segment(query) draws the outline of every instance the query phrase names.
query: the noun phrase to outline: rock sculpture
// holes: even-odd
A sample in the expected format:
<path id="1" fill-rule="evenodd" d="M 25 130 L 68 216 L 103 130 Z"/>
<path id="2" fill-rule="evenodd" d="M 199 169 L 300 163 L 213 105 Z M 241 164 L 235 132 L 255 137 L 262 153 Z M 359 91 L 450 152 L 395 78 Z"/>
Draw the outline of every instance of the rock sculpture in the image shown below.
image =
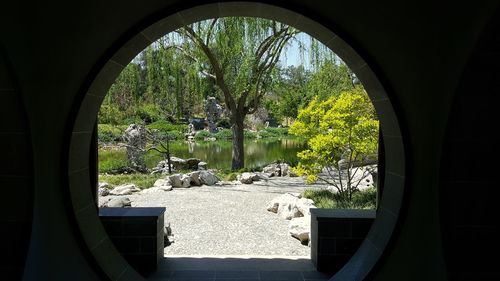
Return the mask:
<path id="1" fill-rule="evenodd" d="M 211 133 L 213 133 L 217 132 L 217 127 L 216 123 L 224 111 L 224 109 L 221 105 L 217 103 L 217 101 L 215 97 L 209 97 L 205 100 L 204 104 L 204 108 L 206 115 L 206 121 L 208 125 L 208 128 Z"/>
<path id="2" fill-rule="evenodd" d="M 130 167 L 138 171 L 143 172 L 147 172 L 144 159 L 145 149 L 147 141 L 147 130 L 144 126 L 137 124 L 130 124 L 124 133 L 124 138 L 127 142 L 127 158 L 129 162 Z"/>

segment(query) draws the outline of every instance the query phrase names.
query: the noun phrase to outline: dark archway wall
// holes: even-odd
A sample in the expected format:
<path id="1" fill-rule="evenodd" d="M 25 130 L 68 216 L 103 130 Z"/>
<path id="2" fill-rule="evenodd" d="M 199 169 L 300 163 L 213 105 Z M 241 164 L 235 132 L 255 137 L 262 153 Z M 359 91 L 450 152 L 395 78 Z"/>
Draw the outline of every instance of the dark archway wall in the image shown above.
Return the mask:
<path id="1" fill-rule="evenodd" d="M 500 138 L 497 132 L 499 128 L 498 99 L 500 89 L 500 10 L 497 10 L 494 16 L 486 25 L 470 57 L 462 74 L 448 122 L 446 139 L 443 145 L 443 155 L 441 169 L 441 207 L 442 229 L 445 258 L 451 277 L 455 280 L 500 280 L 497 258 L 491 258 L 500 252 L 500 235 L 499 181 L 497 169 L 500 156 L 498 148 Z"/>
<path id="2" fill-rule="evenodd" d="M 24 105 L 17 82 L 12 72 L 12 68 L 6 52 L 0 41 L 0 166 L 0 186 L 3 199 L 0 205 L 0 251 L 3 261 L 0 265 L 0 271 L 3 278 L 15 280 L 22 277 L 31 234 L 33 206 L 33 184 L 32 153 L 28 125 Z"/>
<path id="3" fill-rule="evenodd" d="M 406 196 L 396 238 L 391 243 L 372 275 L 376 280 L 445 280 L 447 275 L 445 258 L 450 248 L 443 249 L 439 202 L 454 195 L 440 192 L 441 150 L 445 141 L 446 124 L 462 73 L 481 32 L 499 3 L 495 1 L 462 5 L 453 2 L 453 7 L 439 6 L 432 1 L 414 3 L 383 1 L 370 2 L 309 0 L 305 1 L 261 1 L 289 8 L 305 15 L 331 28 L 359 52 L 372 67 L 383 83 L 401 119 L 401 128 L 407 139 Z M 29 252 L 24 273 L 24 280 L 98 280 L 103 277 L 85 248 L 75 225 L 67 193 L 66 163 L 68 147 L 68 120 L 72 120 L 78 102 L 84 95 L 83 90 L 104 63 L 103 59 L 118 48 L 127 36 L 149 23 L 143 21 L 159 13 L 203 3 L 208 1 L 152 0 L 148 1 L 93 1 L 69 2 L 63 5 L 30 2 L 1 4 L 0 39 L 7 53 L 20 88 L 16 94 L 21 96 L 27 113 L 31 143 L 16 142 L 27 154 L 32 147 L 34 205 L 20 207 L 12 213 L 13 220 L 22 220 L 23 214 L 34 208 L 31 239 L 16 242 L 21 252 L 29 244 Z M 29 189 L 31 183 L 12 182 L 8 188 Z M 2 238 L 16 233 L 11 229 L 2 229 Z M 473 267 L 472 272 L 484 270 L 498 271 L 498 269 Z M 484 207 L 489 211 L 495 211 L 494 203 Z M 467 208 L 464 203 L 456 207 L 459 211 Z M 480 185 L 479 179 L 470 179 Z M 465 146 L 464 151 L 475 149 Z M 459 111 L 458 117 L 467 113 Z M 460 246 L 452 243 L 450 247 Z"/>

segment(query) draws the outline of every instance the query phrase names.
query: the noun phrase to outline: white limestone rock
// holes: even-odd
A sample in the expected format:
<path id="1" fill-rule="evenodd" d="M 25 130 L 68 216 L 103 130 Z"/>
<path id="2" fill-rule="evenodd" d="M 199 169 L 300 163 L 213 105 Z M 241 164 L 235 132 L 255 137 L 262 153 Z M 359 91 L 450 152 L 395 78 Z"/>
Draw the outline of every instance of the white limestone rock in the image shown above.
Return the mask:
<path id="1" fill-rule="evenodd" d="M 289 233 L 294 237 L 298 239 L 304 245 L 308 245 L 310 238 L 311 220 L 311 216 L 306 216 L 302 217 L 299 217 L 291 219 L 289 223 Z"/>
<path id="2" fill-rule="evenodd" d="M 133 184 L 124 184 L 126 185 L 121 185 L 116 187 L 109 192 L 110 195 L 129 195 L 135 192 L 137 192 L 141 190 L 135 186 L 137 185 Z"/>
<path id="3" fill-rule="evenodd" d="M 212 186 L 216 184 L 219 180 L 214 174 L 208 171 L 200 171 L 199 176 L 199 177 L 201 184 L 206 184 L 204 185 Z"/>

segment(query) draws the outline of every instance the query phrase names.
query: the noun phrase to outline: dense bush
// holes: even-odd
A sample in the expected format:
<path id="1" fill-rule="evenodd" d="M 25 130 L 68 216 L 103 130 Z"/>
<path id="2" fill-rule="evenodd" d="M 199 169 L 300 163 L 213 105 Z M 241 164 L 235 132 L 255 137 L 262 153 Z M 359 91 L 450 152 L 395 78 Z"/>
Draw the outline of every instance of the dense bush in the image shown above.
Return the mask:
<path id="1" fill-rule="evenodd" d="M 338 196 L 334 193 L 329 190 L 325 189 L 307 189 L 302 193 L 303 197 L 311 199 L 315 202 L 315 206 L 319 208 L 340 209 L 376 209 L 376 188 L 370 188 L 362 191 L 356 191 L 353 193 L 352 200 L 346 204 L 346 203 L 338 200 Z"/>
<path id="2" fill-rule="evenodd" d="M 177 131 L 183 133 L 187 131 L 188 126 L 185 124 L 174 124 L 164 120 L 160 120 L 152 123 L 146 126 L 149 129 L 158 129 L 159 131 L 168 132 Z"/>
<path id="3" fill-rule="evenodd" d="M 114 124 L 112 125 L 122 124 L 122 121 L 124 117 L 124 112 L 120 111 L 118 107 L 111 104 L 107 105 L 103 104 L 100 108 L 100 110 L 98 113 L 98 122 L 104 124 Z"/>
<path id="4" fill-rule="evenodd" d="M 187 129 L 187 125 L 183 124 L 173 124 L 169 122 L 164 120 L 160 120 L 145 126 L 153 132 L 158 140 L 164 140 L 168 139 L 173 140 L 173 139 L 178 140 L 184 140 L 184 133 Z"/>
<path id="5" fill-rule="evenodd" d="M 212 137 L 213 136 L 210 132 L 203 130 L 196 132 L 195 139 L 198 140 L 203 140 L 208 137 Z"/>
<path id="6" fill-rule="evenodd" d="M 104 143 L 121 141 L 124 130 L 123 126 L 116 126 L 108 124 L 98 124 L 98 141 Z"/>
<path id="7" fill-rule="evenodd" d="M 140 104 L 136 109 L 136 116 L 137 116 L 146 124 L 150 124 L 154 122 L 158 121 L 162 119 L 161 109 L 158 105 L 154 104 Z"/>
<path id="8" fill-rule="evenodd" d="M 227 129 L 228 129 L 232 126 L 231 125 L 229 118 L 221 118 L 221 119 L 217 121 L 216 125 L 217 127 L 221 127 Z"/>
<path id="9" fill-rule="evenodd" d="M 244 138 L 249 139 L 253 139 L 257 138 L 258 134 L 259 133 L 255 132 L 246 130 L 244 132 Z"/>
<path id="10" fill-rule="evenodd" d="M 375 187 L 373 187 L 362 191 L 354 192 L 352 198 L 353 205 L 359 207 L 357 208 L 365 209 L 369 208 L 374 209 L 376 206 L 377 191 Z"/>
<path id="11" fill-rule="evenodd" d="M 212 135 L 218 140 L 231 140 L 233 136 L 232 135 L 232 131 L 229 129 L 223 129 Z"/>
<path id="12" fill-rule="evenodd" d="M 269 127 L 259 131 L 259 136 L 262 138 L 268 138 L 279 137 L 283 137 L 288 135 L 288 128 L 277 128 Z"/>

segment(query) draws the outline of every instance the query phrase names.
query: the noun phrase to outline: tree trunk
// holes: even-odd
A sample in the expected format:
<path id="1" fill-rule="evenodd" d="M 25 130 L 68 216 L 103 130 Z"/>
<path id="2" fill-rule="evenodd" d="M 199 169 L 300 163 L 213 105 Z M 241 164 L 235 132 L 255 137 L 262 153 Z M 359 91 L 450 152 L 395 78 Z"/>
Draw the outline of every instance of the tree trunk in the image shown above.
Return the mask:
<path id="1" fill-rule="evenodd" d="M 231 128 L 232 130 L 233 138 L 232 161 L 232 170 L 238 170 L 244 167 L 244 126 L 243 122 L 244 116 L 240 116 L 243 114 L 236 114 L 239 115 L 235 118 Z"/>

